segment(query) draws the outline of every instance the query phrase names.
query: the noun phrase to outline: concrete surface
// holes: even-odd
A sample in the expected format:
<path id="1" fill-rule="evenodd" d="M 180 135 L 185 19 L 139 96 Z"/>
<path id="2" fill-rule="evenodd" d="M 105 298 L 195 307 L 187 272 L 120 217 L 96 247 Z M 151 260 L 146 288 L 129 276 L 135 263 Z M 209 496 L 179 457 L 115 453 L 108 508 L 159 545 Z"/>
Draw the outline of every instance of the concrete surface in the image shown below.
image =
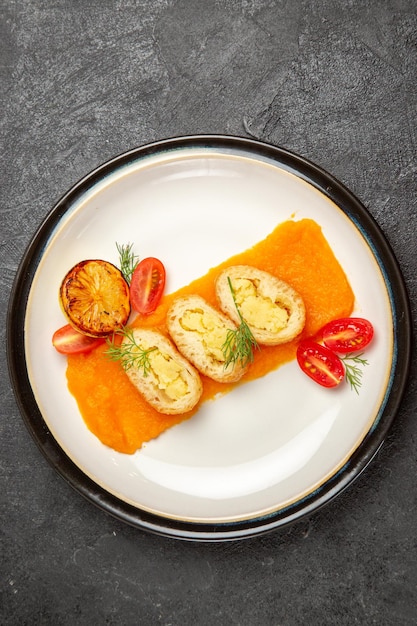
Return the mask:
<path id="1" fill-rule="evenodd" d="M 126 526 L 92 506 L 68 486 L 45 461 L 24 426 L 9 382 L 4 348 L 7 301 L 18 264 L 37 227 L 61 195 L 93 167 L 126 150 L 157 139 L 193 133 L 223 133 L 253 137 L 295 151 L 333 173 L 361 199 L 378 222 L 392 246 L 404 274 L 415 315 L 417 290 L 416 223 L 417 5 L 415 0 L 283 1 L 257 0 L 94 0 L 3 0 L 0 5 L 1 129 L 1 335 L 1 493 L 0 623 L 4 625 L 71 625 L 109 624 L 325 626 L 350 625 L 407 626 L 417 623 L 417 465 L 416 368 L 413 363 L 408 391 L 383 449 L 359 480 L 325 509 L 287 529 L 244 542 L 223 544 L 192 544 L 150 535 Z"/>

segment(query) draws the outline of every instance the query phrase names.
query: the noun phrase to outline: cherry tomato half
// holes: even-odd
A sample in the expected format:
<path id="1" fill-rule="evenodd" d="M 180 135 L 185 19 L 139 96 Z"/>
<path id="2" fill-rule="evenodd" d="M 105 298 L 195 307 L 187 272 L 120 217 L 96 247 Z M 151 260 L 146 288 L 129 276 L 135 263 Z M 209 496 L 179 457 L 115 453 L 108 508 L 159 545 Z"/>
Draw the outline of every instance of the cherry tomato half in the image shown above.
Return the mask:
<path id="1" fill-rule="evenodd" d="M 336 352 L 343 354 L 354 352 L 364 349 L 371 341 L 374 334 L 374 330 L 372 325 L 368 320 L 361 318 L 342 318 L 331 322 L 324 326 L 320 333 L 324 344 L 330 349 Z"/>
<path id="2" fill-rule="evenodd" d="M 311 340 L 307 339 L 300 343 L 297 350 L 297 360 L 302 371 L 319 384 L 327 388 L 336 387 L 344 379 L 345 371 L 343 364 L 338 356 L 326 347 Z"/>
<path id="3" fill-rule="evenodd" d="M 84 335 L 76 330 L 70 325 L 68 324 L 55 331 L 52 338 L 52 343 L 56 350 L 62 354 L 76 354 L 85 353 L 90 351 L 104 342 L 104 339 L 91 337 Z"/>
<path id="4" fill-rule="evenodd" d="M 161 299 L 164 290 L 166 274 L 165 269 L 162 263 L 159 259 L 153 257 L 149 257 L 142 260 L 137 266 L 133 273 L 130 284 L 130 299 L 132 308 L 140 314 L 147 315 L 155 311 Z"/>

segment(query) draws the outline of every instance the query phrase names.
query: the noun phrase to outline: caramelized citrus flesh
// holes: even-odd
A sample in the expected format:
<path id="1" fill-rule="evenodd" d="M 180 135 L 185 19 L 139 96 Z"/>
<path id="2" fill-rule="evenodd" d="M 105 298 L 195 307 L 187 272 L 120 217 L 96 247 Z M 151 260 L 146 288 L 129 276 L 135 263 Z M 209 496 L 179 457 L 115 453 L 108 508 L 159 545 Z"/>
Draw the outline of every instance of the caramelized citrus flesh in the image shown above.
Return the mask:
<path id="1" fill-rule="evenodd" d="M 93 337 L 104 337 L 127 324 L 130 312 L 129 287 L 119 269 L 109 262 L 100 260 L 85 260 L 74 266 L 66 275 L 60 286 L 60 302 L 69 322 L 75 329 L 84 334 Z"/>

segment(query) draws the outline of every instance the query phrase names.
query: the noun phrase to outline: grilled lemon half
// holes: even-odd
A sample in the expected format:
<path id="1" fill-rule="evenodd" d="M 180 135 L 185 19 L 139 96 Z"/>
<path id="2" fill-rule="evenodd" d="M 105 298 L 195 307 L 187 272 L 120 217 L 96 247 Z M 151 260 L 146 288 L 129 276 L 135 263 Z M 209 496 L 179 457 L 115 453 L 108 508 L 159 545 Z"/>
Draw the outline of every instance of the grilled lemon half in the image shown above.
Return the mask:
<path id="1" fill-rule="evenodd" d="M 111 263 L 101 260 L 85 260 L 74 266 L 66 275 L 61 284 L 59 294 L 61 306 L 69 322 L 75 329 L 84 334 L 93 337 L 103 337 L 124 326 L 127 322 L 131 311 L 129 295 L 129 287 L 120 270 Z"/>

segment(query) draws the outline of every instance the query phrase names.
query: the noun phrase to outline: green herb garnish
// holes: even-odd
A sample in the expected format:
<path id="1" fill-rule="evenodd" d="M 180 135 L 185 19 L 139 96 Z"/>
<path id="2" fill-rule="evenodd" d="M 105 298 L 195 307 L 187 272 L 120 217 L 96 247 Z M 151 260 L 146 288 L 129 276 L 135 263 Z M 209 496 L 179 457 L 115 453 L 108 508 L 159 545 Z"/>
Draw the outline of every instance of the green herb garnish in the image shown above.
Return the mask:
<path id="1" fill-rule="evenodd" d="M 106 341 L 108 348 L 105 354 L 111 361 L 120 361 L 125 372 L 133 367 L 142 370 L 145 377 L 148 375 L 150 368 L 149 354 L 157 349 L 155 346 L 148 349 L 144 349 L 136 342 L 133 330 L 125 328 L 115 332 L 112 340 L 108 339 Z M 124 337 L 123 343 L 119 345 L 115 345 L 114 338 L 116 334 Z"/>
<path id="2" fill-rule="evenodd" d="M 137 266 L 139 262 L 139 257 L 135 255 L 132 251 L 133 244 L 129 243 L 125 245 L 121 245 L 116 242 L 116 246 L 119 254 L 119 266 L 122 273 L 124 277 L 129 285 L 131 280 L 133 273 Z"/>
<path id="3" fill-rule="evenodd" d="M 363 372 L 360 366 L 364 366 L 368 365 L 368 360 L 361 358 L 364 353 L 359 353 L 361 354 L 355 356 L 347 355 L 344 357 L 340 357 L 343 362 L 345 366 L 345 376 L 347 381 L 352 389 L 359 395 L 359 389 L 362 384 L 362 379 Z M 353 363 L 349 363 L 350 360 Z"/>
<path id="4" fill-rule="evenodd" d="M 228 283 L 232 296 L 240 321 L 238 328 L 233 330 L 228 329 L 225 341 L 222 347 L 223 354 L 225 359 L 224 367 L 225 369 L 231 364 L 239 362 L 242 367 L 244 367 L 253 361 L 254 357 L 253 350 L 260 348 L 248 325 L 242 316 L 238 305 L 236 301 L 235 293 L 231 281 L 230 277 L 228 277 Z"/>

